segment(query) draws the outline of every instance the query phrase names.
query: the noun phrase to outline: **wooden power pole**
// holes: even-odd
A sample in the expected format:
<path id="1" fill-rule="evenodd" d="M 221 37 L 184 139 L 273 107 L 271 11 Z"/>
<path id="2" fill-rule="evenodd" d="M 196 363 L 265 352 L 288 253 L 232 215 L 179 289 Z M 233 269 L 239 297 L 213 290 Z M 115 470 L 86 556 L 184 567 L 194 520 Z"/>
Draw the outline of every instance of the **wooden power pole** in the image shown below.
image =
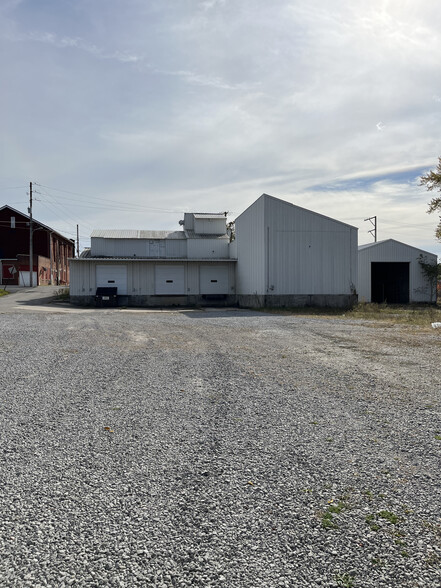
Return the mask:
<path id="1" fill-rule="evenodd" d="M 29 226 L 30 230 L 29 237 L 29 266 L 30 272 L 29 274 L 30 278 L 29 282 L 31 289 L 33 286 L 33 230 L 32 207 L 32 182 L 30 182 L 30 190 L 29 194 L 30 200 L 30 204 L 28 209 L 30 221 Z"/>

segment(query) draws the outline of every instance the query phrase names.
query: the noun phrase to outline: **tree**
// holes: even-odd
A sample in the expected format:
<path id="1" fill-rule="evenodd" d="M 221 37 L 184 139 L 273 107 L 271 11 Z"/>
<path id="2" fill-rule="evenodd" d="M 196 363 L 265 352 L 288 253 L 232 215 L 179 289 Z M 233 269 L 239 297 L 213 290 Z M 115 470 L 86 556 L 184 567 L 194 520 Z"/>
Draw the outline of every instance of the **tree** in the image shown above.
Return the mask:
<path id="1" fill-rule="evenodd" d="M 438 279 L 441 278 L 441 263 L 430 263 L 424 255 L 420 253 L 418 260 L 420 266 L 423 274 L 429 286 L 430 294 L 430 301 L 436 300 L 436 295 Z"/>
<path id="2" fill-rule="evenodd" d="M 420 185 L 425 186 L 429 192 L 435 190 L 441 192 L 441 156 L 438 159 L 438 164 L 435 170 L 430 171 L 425 175 L 421 176 L 420 181 Z M 427 212 L 430 214 L 437 211 L 441 212 L 441 196 L 437 196 L 432 199 L 429 204 L 429 208 Z M 437 238 L 441 243 L 441 215 L 440 220 L 437 226 L 435 234 Z"/>

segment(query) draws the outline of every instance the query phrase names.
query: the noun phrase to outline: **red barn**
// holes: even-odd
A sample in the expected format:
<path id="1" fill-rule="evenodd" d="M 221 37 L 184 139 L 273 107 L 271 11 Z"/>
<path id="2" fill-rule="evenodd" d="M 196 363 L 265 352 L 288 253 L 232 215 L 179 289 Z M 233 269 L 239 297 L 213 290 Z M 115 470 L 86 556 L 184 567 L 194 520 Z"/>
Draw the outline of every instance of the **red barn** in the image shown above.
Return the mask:
<path id="1" fill-rule="evenodd" d="M 30 217 L 7 205 L 6 205 L 0 208 L 0 283 L 4 285 L 10 284 L 28 286 L 30 282 L 30 263 L 29 259 L 30 239 Z M 69 271 L 68 258 L 74 257 L 74 241 L 65 237 L 49 227 L 33 219 L 33 260 L 32 264 L 33 276 L 33 285 L 69 285 Z"/>

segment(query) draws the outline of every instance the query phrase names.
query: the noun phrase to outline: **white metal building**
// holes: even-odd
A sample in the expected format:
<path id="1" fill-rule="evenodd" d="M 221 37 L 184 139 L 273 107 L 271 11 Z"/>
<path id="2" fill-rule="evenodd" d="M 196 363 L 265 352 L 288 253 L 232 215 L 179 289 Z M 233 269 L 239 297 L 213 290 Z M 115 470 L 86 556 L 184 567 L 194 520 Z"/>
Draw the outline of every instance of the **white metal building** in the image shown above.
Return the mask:
<path id="1" fill-rule="evenodd" d="M 211 304 L 236 304 L 249 307 L 313 305 L 347 307 L 356 301 L 355 286 L 357 279 L 357 228 L 264 194 L 235 220 L 235 239 L 231 244 L 227 231 L 225 214 L 186 213 L 179 231 L 141 231 L 129 230 L 93 231 L 91 238 L 91 249 L 71 261 L 71 301 L 91 305 L 98 287 L 117 287 L 120 304 L 141 306 Z"/>
<path id="2" fill-rule="evenodd" d="M 120 304 L 140 306 L 210 304 L 235 304 L 235 260 L 229 257 L 229 238 L 226 232 L 226 218 L 224 214 L 200 214 L 186 213 L 184 220 L 179 223 L 184 227 L 181 231 L 98 230 L 91 233 L 91 250 L 86 250 L 79 258 L 70 260 L 71 276 L 70 296 L 73 303 L 92 304 L 98 287 L 117 287 Z"/>
<path id="3" fill-rule="evenodd" d="M 360 301 L 381 303 L 382 302 L 406 304 L 420 302 L 429 303 L 436 300 L 436 282 L 432 285 L 423 272 L 419 262 L 421 258 L 426 263 L 437 264 L 437 256 L 428 252 L 397 241 L 393 239 L 389 239 L 365 245 L 358 247 L 358 295 Z"/>
<path id="4" fill-rule="evenodd" d="M 355 290 L 357 281 L 357 228 L 268 195 L 264 194 L 235 220 L 236 240 L 232 243 L 231 252 L 237 259 L 237 297 L 240 305 L 257 307 L 270 306 L 303 306 L 307 305 L 344 307 L 352 305 L 356 300 Z"/>

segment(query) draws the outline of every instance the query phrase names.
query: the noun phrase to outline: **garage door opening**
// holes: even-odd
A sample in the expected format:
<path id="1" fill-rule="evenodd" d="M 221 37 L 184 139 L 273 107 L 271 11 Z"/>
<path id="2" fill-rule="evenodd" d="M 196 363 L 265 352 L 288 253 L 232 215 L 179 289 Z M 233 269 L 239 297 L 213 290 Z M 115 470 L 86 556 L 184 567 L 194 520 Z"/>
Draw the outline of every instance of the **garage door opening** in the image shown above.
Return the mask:
<path id="1" fill-rule="evenodd" d="M 409 262 L 371 262 L 371 300 L 376 303 L 405 304 L 409 303 Z"/>

